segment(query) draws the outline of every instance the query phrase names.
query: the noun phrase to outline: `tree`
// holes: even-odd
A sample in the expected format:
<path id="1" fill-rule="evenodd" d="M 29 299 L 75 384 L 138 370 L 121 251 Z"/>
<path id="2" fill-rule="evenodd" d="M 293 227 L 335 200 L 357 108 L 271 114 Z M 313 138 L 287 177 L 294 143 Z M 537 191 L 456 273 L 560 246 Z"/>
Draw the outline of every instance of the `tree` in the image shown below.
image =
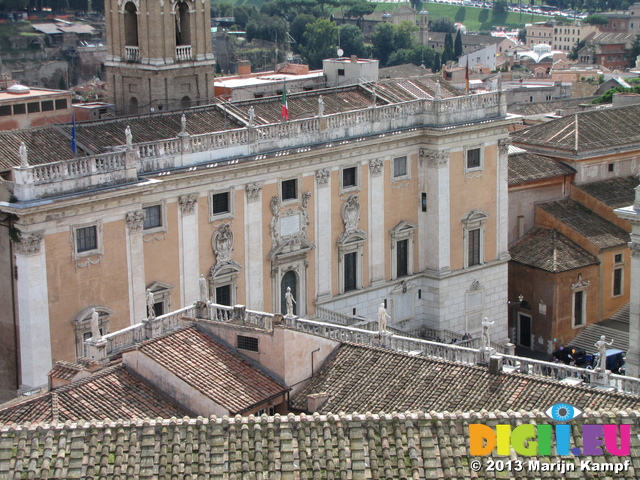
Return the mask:
<path id="1" fill-rule="evenodd" d="M 246 37 L 248 41 L 250 41 L 255 38 L 273 42 L 284 42 L 286 31 L 286 24 L 285 20 L 281 18 L 262 14 L 258 14 L 248 21 L 246 28 Z"/>
<path id="2" fill-rule="evenodd" d="M 567 56 L 568 59 L 572 60 L 576 60 L 578 59 L 579 51 L 583 49 L 586 45 L 586 40 L 580 40 L 573 46 L 570 52 Z"/>
<path id="3" fill-rule="evenodd" d="M 456 31 L 456 27 L 451 19 L 445 17 L 441 17 L 431 22 L 430 21 L 429 30 L 433 32 L 452 33 Z"/>
<path id="4" fill-rule="evenodd" d="M 440 56 L 437 51 L 436 53 L 435 51 L 432 67 L 432 72 L 435 73 L 439 72 L 441 68 L 441 61 Z"/>
<path id="5" fill-rule="evenodd" d="M 413 23 L 408 21 L 404 21 L 395 27 L 394 40 L 394 49 L 412 49 L 416 41 L 416 32 L 420 29 Z"/>
<path id="6" fill-rule="evenodd" d="M 356 18 L 358 27 L 362 28 L 363 23 L 365 15 L 371 14 L 375 9 L 375 4 L 365 0 L 348 0 L 343 3 L 347 7 L 344 11 L 344 16 L 348 18 Z"/>
<path id="7" fill-rule="evenodd" d="M 291 23 L 289 29 L 289 33 L 296 43 L 295 46 L 297 52 L 299 47 L 303 40 L 303 36 L 305 31 L 308 24 L 314 23 L 316 19 L 313 15 L 307 14 L 298 14 L 295 18 Z"/>
<path id="8" fill-rule="evenodd" d="M 411 7 L 417 11 L 419 11 L 421 10 L 422 2 L 421 0 L 410 0 Z"/>
<path id="9" fill-rule="evenodd" d="M 463 45 L 461 36 L 461 32 L 462 31 L 458 30 L 455 40 L 454 47 L 454 55 L 456 59 L 463 55 Z"/>
<path id="10" fill-rule="evenodd" d="M 518 40 L 524 44 L 526 44 L 526 27 L 525 29 L 519 30 L 517 38 L 518 38 Z"/>
<path id="11" fill-rule="evenodd" d="M 583 23 L 591 25 L 607 25 L 609 20 L 605 17 L 601 15 L 589 15 L 583 19 Z"/>
<path id="12" fill-rule="evenodd" d="M 444 51 L 442 55 L 442 63 L 446 65 L 446 62 L 455 58 L 454 54 L 453 39 L 451 33 L 447 33 L 445 37 L 444 47 Z M 446 60 L 444 59 L 446 54 Z"/>
<path id="13" fill-rule="evenodd" d="M 326 58 L 330 58 L 336 55 L 337 34 L 338 29 L 335 23 L 326 19 L 318 19 L 314 22 L 307 25 L 306 30 L 303 36 L 304 44 L 299 47 L 302 54 L 306 59 L 311 68 L 318 69 L 322 67 L 322 60 Z"/>
<path id="14" fill-rule="evenodd" d="M 390 23 L 379 23 L 376 27 L 371 36 L 371 40 L 373 47 L 374 56 L 379 60 L 382 66 L 386 66 L 389 57 L 396 49 L 394 41 L 396 27 Z"/>
<path id="15" fill-rule="evenodd" d="M 355 55 L 361 57 L 365 55 L 364 36 L 361 30 L 355 25 L 344 25 L 339 28 L 340 40 L 340 47 L 343 49 L 345 56 Z"/>
<path id="16" fill-rule="evenodd" d="M 506 14 L 508 11 L 508 5 L 507 0 L 495 0 L 493 3 L 493 17 L 495 18 L 496 16 Z"/>
<path id="17" fill-rule="evenodd" d="M 630 50 L 628 55 L 629 65 L 632 68 L 636 66 L 636 60 L 640 53 L 640 34 L 637 34 L 633 42 Z"/>

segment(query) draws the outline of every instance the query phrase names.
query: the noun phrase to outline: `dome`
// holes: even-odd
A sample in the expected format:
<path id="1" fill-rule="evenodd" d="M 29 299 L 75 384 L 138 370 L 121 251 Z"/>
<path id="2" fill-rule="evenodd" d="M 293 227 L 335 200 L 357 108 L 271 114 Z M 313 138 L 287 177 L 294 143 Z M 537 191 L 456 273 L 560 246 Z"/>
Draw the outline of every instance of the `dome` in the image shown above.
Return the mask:
<path id="1" fill-rule="evenodd" d="M 18 84 L 15 84 L 7 88 L 7 92 L 9 93 L 16 94 L 25 94 L 30 92 L 30 88 L 26 86 Z"/>

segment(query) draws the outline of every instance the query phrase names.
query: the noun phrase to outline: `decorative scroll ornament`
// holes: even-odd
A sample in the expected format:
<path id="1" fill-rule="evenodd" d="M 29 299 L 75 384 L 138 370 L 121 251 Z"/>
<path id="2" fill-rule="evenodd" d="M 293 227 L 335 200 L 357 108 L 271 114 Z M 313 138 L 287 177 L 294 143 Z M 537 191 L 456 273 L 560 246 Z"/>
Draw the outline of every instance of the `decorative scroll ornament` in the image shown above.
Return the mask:
<path id="1" fill-rule="evenodd" d="M 263 184 L 260 182 L 254 182 L 246 185 L 245 188 L 247 199 L 250 202 L 259 200 Z"/>
<path id="2" fill-rule="evenodd" d="M 316 179 L 318 186 L 327 186 L 329 183 L 330 173 L 330 169 L 328 168 L 323 168 L 323 169 L 316 171 Z"/>
<path id="3" fill-rule="evenodd" d="M 427 166 L 446 166 L 448 162 L 449 158 L 449 152 L 432 149 L 420 149 L 420 159 L 421 165 L 426 158 Z"/>
<path id="4" fill-rule="evenodd" d="M 179 201 L 178 202 L 180 206 L 181 213 L 183 216 L 190 215 L 195 213 L 195 207 L 198 200 L 198 196 L 197 192 L 192 194 L 184 195 L 179 197 Z"/>
<path id="5" fill-rule="evenodd" d="M 382 174 L 383 166 L 383 161 L 381 158 L 378 158 L 370 160 L 369 165 L 370 172 L 372 176 L 377 176 L 381 174 Z"/>
<path id="6" fill-rule="evenodd" d="M 311 192 L 307 192 L 302 195 L 300 203 L 297 208 L 294 206 L 283 212 L 281 210 L 281 202 L 279 197 L 273 197 L 270 205 L 273 217 L 270 223 L 270 231 L 272 239 L 272 249 L 268 256 L 271 260 L 279 254 L 311 249 L 316 248 L 307 238 L 307 228 L 310 223 L 308 211 L 308 206 L 311 196 Z"/>
<path id="7" fill-rule="evenodd" d="M 140 211 L 128 212 L 126 215 L 126 223 L 129 230 L 129 234 L 138 233 L 143 230 L 144 220 L 146 216 L 146 212 L 143 210 L 138 210 Z"/>
<path id="8" fill-rule="evenodd" d="M 511 140 L 508 138 L 503 138 L 498 141 L 499 154 L 502 155 L 507 155 L 508 153 L 508 149 L 511 144 Z"/>
<path id="9" fill-rule="evenodd" d="M 15 244 L 16 248 L 16 253 L 23 255 L 35 255 L 40 253 L 42 243 L 44 236 L 43 232 L 36 232 L 32 233 L 22 233 L 18 242 Z"/>
<path id="10" fill-rule="evenodd" d="M 241 271 L 241 265 L 231 259 L 231 254 L 233 249 L 234 236 L 229 223 L 223 223 L 217 229 L 212 238 L 212 248 L 216 258 L 216 262 L 210 271 L 210 275 L 212 278 L 221 270 L 226 267 L 234 271 Z"/>

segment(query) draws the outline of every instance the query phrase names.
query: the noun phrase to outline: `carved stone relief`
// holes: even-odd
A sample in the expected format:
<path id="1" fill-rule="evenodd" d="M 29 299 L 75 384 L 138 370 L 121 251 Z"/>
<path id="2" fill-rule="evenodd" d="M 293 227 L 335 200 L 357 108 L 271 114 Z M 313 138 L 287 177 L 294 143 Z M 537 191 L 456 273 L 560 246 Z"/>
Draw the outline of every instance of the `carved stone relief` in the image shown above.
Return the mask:
<path id="1" fill-rule="evenodd" d="M 311 196 L 311 192 L 307 192 L 302 195 L 299 206 L 289 206 L 286 211 L 281 211 L 281 202 L 279 197 L 273 197 L 270 205 L 273 217 L 270 222 L 270 231 L 272 239 L 272 250 L 269 255 L 272 258 L 279 253 L 293 252 L 305 248 L 314 248 L 307 238 L 307 227 L 310 222 L 308 211 L 308 206 Z"/>
<path id="2" fill-rule="evenodd" d="M 179 203 L 182 216 L 191 215 L 195 213 L 195 206 L 198 200 L 198 196 L 197 192 L 192 194 L 184 195 L 179 197 Z"/>
<path id="3" fill-rule="evenodd" d="M 421 166 L 423 163 L 425 159 L 428 166 L 447 166 L 449 159 L 449 152 L 432 149 L 421 148 L 419 155 Z"/>
<path id="4" fill-rule="evenodd" d="M 138 210 L 140 211 L 128 212 L 126 215 L 126 224 L 129 230 L 129 234 L 138 233 L 143 230 L 144 221 L 146 214 L 144 210 Z"/>
<path id="5" fill-rule="evenodd" d="M 245 186 L 246 196 L 247 194 L 247 200 L 250 202 L 259 200 L 263 184 L 260 182 L 253 182 L 255 183 L 250 183 Z"/>
<path id="6" fill-rule="evenodd" d="M 384 163 L 382 158 L 378 158 L 370 160 L 369 164 L 370 174 L 373 176 L 377 176 L 382 174 L 383 167 Z"/>
<path id="7" fill-rule="evenodd" d="M 39 254 L 41 250 L 41 247 L 44 236 L 42 232 L 34 232 L 36 233 L 21 234 L 19 242 L 15 243 L 16 249 L 16 253 L 23 255 L 32 255 Z"/>
<path id="8" fill-rule="evenodd" d="M 316 179 L 318 186 L 322 187 L 323 186 L 327 186 L 329 183 L 330 173 L 330 169 L 328 168 L 322 168 L 324 169 L 317 170 L 316 173 Z"/>
<path id="9" fill-rule="evenodd" d="M 231 267 L 238 272 L 241 269 L 240 264 L 230 259 L 233 248 L 234 237 L 229 223 L 222 223 L 214 233 L 212 237 L 212 249 L 217 259 L 210 272 L 211 278 L 224 267 Z"/>

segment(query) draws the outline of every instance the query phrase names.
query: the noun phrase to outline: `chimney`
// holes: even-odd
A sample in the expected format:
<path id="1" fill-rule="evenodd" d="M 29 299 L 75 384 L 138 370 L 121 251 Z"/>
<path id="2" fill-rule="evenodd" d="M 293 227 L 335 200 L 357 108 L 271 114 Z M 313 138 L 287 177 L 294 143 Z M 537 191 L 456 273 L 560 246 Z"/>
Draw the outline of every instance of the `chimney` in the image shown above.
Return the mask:
<path id="1" fill-rule="evenodd" d="M 241 60 L 239 61 L 238 62 L 238 75 L 247 75 L 251 74 L 251 64 L 249 60 Z"/>
<path id="2" fill-rule="evenodd" d="M 329 393 L 321 393 L 311 394 L 307 396 L 307 410 L 310 414 L 316 412 L 322 408 L 329 398 Z"/>
<path id="3" fill-rule="evenodd" d="M 357 63 L 358 59 L 357 55 L 351 55 L 350 60 L 351 63 Z"/>
<path id="4" fill-rule="evenodd" d="M 503 357 L 500 355 L 493 355 L 490 357 L 489 366 L 489 373 L 493 375 L 499 375 L 502 373 L 502 369 Z"/>

